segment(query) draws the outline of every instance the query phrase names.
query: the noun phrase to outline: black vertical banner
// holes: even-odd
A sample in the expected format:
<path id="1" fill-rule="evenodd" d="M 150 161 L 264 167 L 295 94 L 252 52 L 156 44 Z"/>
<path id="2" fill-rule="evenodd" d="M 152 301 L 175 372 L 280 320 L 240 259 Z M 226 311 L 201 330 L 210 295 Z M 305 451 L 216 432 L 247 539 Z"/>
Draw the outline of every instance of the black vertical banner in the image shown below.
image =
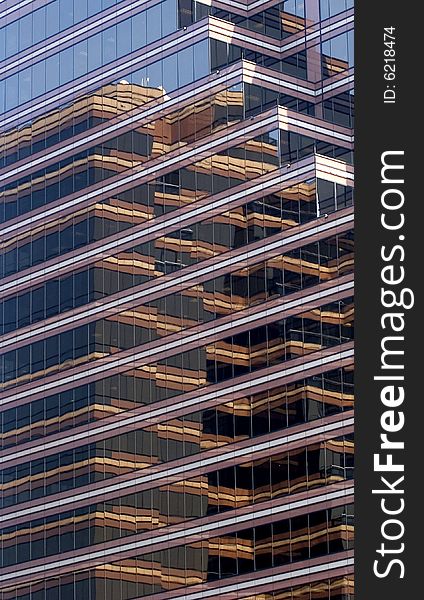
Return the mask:
<path id="1" fill-rule="evenodd" d="M 423 111 L 420 100 L 423 81 L 421 61 L 423 32 L 419 30 L 421 4 L 413 2 L 356 0 L 355 37 L 356 125 L 355 129 L 356 280 L 357 331 L 356 336 L 356 502 L 355 599 L 360 600 L 407 600 L 424 596 L 420 583 L 423 570 L 421 542 L 424 531 L 423 477 L 424 397 L 419 383 L 424 369 L 424 352 L 419 342 L 424 336 L 424 328 L 421 316 L 423 307 L 424 186 L 420 184 L 424 174 L 423 155 Z"/>

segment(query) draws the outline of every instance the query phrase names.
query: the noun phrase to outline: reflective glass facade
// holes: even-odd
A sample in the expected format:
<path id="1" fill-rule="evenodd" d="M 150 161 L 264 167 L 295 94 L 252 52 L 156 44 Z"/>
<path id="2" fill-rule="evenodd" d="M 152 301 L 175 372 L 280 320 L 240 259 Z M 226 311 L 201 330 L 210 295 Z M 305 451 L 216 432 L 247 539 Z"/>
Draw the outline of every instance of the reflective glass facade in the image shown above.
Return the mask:
<path id="1" fill-rule="evenodd" d="M 353 132 L 353 0 L 220 1 L 216 0 L 36 0 L 15 10 L 13 0 L 4 0 L 0 14 L 0 600 L 153 600 L 210 598 L 256 600 L 353 600 L 354 527 L 353 350 L 354 333 Z"/>

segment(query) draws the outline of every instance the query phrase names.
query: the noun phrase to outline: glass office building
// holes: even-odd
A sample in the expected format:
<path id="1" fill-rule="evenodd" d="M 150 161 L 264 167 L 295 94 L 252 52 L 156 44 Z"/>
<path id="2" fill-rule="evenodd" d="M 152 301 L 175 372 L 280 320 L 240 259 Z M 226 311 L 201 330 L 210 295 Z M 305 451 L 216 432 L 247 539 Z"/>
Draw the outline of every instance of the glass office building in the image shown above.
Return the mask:
<path id="1" fill-rule="evenodd" d="M 152 600 L 218 598 L 222 600 L 353 600 L 353 108 L 353 1 L 345 0 L 4 0 L 0 7 L 0 316 L 0 486 L 0 600 Z"/>

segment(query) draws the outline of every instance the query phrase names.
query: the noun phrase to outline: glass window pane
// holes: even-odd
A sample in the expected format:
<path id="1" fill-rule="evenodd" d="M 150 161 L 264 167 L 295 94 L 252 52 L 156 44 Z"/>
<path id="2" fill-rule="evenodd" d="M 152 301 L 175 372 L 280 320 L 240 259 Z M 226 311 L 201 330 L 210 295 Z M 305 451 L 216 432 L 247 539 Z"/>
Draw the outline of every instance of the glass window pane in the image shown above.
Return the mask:
<path id="1" fill-rule="evenodd" d="M 160 39 L 161 33 L 161 5 L 159 4 L 154 6 L 147 10 L 147 43 L 149 43 Z"/>
<path id="2" fill-rule="evenodd" d="M 59 2 L 51 2 L 46 7 L 46 36 L 49 37 L 55 34 L 59 29 Z"/>
<path id="3" fill-rule="evenodd" d="M 193 81 L 193 47 L 188 47 L 178 53 L 178 82 L 179 88 Z"/>
<path id="4" fill-rule="evenodd" d="M 117 25 L 117 56 L 120 57 L 124 56 L 130 53 L 132 49 L 131 24 L 131 19 L 127 19 Z"/>
<path id="5" fill-rule="evenodd" d="M 177 30 L 177 9 L 176 0 L 166 0 L 162 4 L 162 36 L 164 37 Z"/>

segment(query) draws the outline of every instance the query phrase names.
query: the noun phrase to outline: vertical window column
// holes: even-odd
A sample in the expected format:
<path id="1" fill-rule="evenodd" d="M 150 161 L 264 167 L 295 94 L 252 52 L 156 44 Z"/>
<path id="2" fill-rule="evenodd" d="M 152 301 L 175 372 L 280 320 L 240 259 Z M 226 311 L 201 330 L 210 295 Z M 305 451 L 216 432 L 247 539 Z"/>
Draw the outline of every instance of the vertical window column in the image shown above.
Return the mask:
<path id="1" fill-rule="evenodd" d="M 322 77 L 321 58 L 321 44 L 315 44 L 314 46 L 307 48 L 306 52 L 307 58 L 307 80 L 315 83 L 321 81 Z M 320 22 L 320 0 L 309 0 L 306 4 L 306 28 L 313 26 L 318 26 Z M 321 119 L 323 118 L 322 109 L 322 103 L 316 104 L 315 116 Z"/>

